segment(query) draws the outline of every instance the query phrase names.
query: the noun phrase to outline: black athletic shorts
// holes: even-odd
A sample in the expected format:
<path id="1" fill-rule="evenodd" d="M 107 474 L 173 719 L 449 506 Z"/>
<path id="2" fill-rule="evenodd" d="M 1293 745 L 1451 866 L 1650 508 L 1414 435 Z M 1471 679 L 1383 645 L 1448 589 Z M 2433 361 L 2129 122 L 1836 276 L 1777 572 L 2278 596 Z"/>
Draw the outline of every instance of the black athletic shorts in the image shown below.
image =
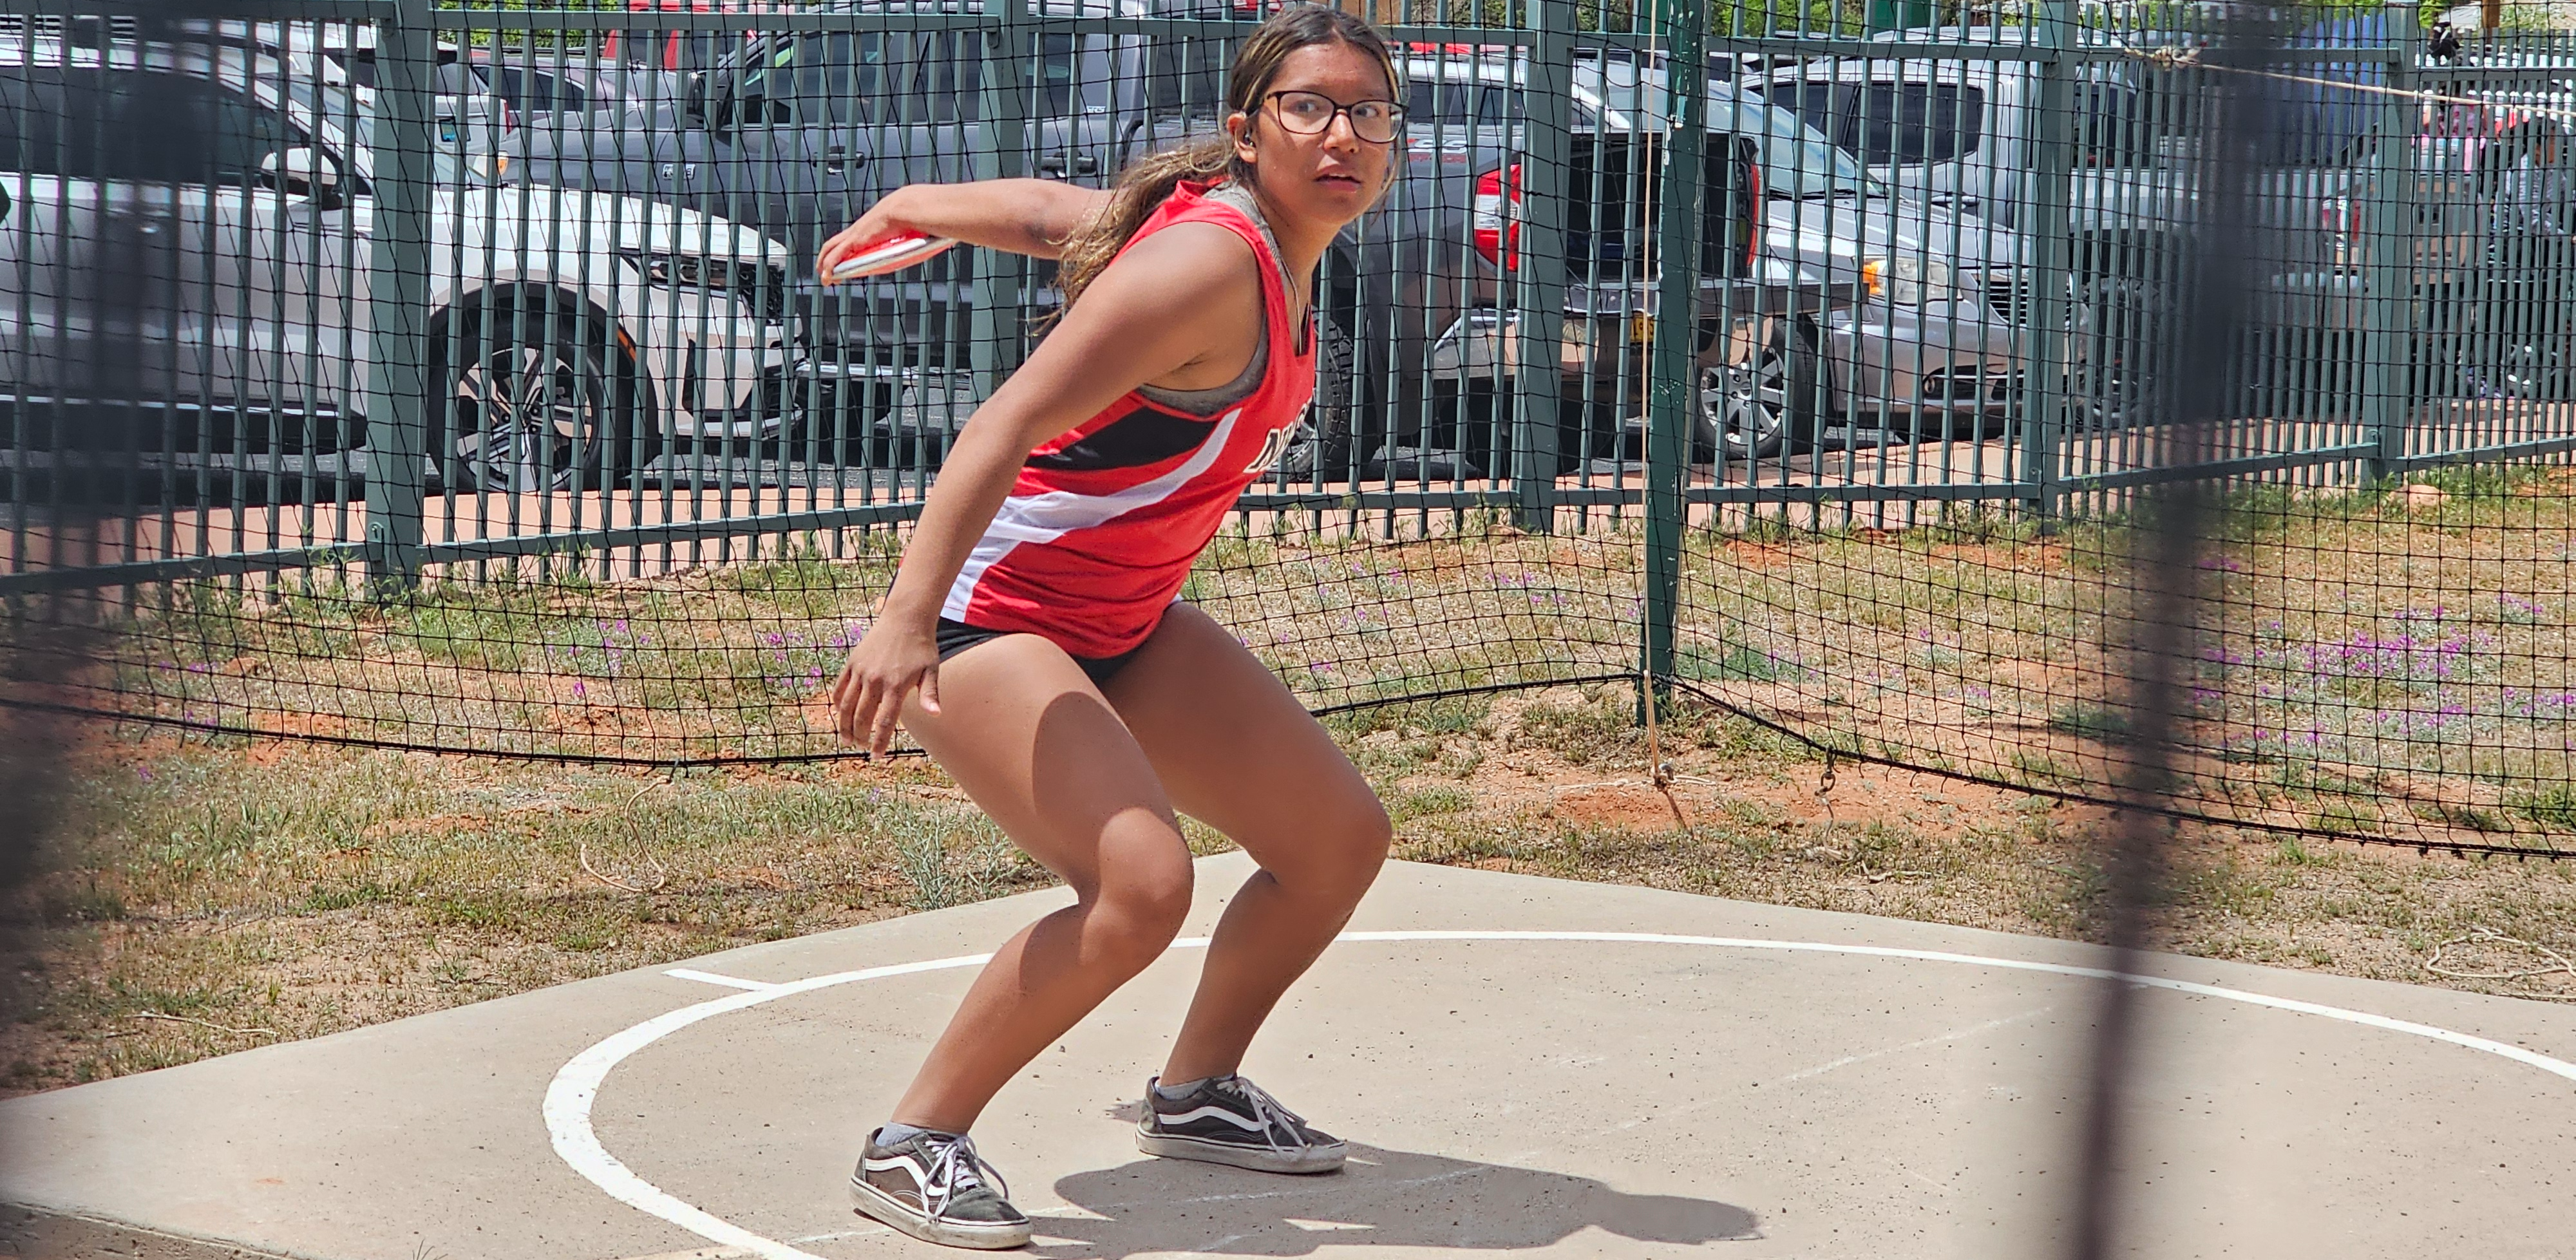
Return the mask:
<path id="1" fill-rule="evenodd" d="M 943 617 L 937 623 L 936 642 L 940 658 L 943 662 L 976 645 L 1014 632 L 985 629 Z M 1141 647 L 1103 659 L 1076 655 L 1071 658 L 1096 686 L 1103 686 L 1141 651 Z"/>

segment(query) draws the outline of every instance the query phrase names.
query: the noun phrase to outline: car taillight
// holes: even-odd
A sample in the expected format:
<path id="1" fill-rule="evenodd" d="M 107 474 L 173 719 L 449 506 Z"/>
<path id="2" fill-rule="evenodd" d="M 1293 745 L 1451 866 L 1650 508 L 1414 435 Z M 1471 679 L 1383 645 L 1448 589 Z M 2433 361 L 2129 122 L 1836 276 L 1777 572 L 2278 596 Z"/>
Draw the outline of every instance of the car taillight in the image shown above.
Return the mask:
<path id="1" fill-rule="evenodd" d="M 1757 162 L 1747 163 L 1748 185 L 1747 242 L 1743 260 L 1744 275 L 1750 276 L 1754 274 L 1761 243 L 1760 238 L 1765 209 L 1761 165 Z"/>
<path id="2" fill-rule="evenodd" d="M 2359 200 L 2351 197 L 2338 197 L 2326 201 L 2320 208 L 2321 226 L 2331 239 L 2340 261 L 2348 261 L 2359 245 L 2363 224 L 2362 207 Z"/>
<path id="3" fill-rule="evenodd" d="M 1473 200 L 1471 223 L 1475 248 L 1489 262 L 1506 269 L 1517 268 L 1522 195 L 1520 164 L 1488 171 L 1478 179 Z"/>

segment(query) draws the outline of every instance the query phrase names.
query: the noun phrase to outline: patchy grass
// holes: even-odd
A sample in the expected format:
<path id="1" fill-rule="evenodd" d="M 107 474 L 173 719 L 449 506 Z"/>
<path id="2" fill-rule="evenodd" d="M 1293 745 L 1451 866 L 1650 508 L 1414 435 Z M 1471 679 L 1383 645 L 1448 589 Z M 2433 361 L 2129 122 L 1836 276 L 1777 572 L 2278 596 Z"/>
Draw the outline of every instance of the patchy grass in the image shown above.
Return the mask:
<path id="1" fill-rule="evenodd" d="M 2095 932 L 2103 893 L 2086 841 L 2099 818 L 2029 793 L 2112 783 L 2135 752 L 2117 699 L 2137 534 L 2116 516 L 2041 532 L 2010 515 L 1942 508 L 1898 531 L 1753 513 L 1686 535 L 1675 681 L 1773 725 L 1681 701 L 1659 714 L 1660 757 L 1682 773 L 1669 796 L 1651 786 L 1635 691 L 1625 683 L 1483 690 L 1634 671 L 1642 606 L 1636 532 L 1525 535 L 1491 515 L 1363 537 L 1324 537 L 1276 517 L 1218 539 L 1186 591 L 1319 708 L 1438 693 L 1438 698 L 1340 711 L 1326 721 L 1399 819 L 1402 856 L 2070 937 Z M 108 1076 L 723 948 L 1036 887 L 1046 881 L 925 763 L 651 774 L 155 734 L 88 749 L 70 831 L 18 905 L 42 1001 L 0 1037 L 0 1071 L 15 1090 Z M 202 586 L 95 613 L 130 631 L 99 655 L 30 602 L 0 610 L 0 685 L 27 700 L 136 705 L 172 721 L 264 724 L 276 734 L 435 741 L 535 753 L 806 755 L 832 747 L 813 702 L 893 573 L 891 532 L 774 542 L 731 563 L 609 583 L 575 565 L 496 561 L 477 576 L 386 603 L 315 569 L 248 591 Z M 2210 599 L 2183 675 L 2197 751 L 2177 769 L 2199 806 L 2229 817 L 2398 836 L 2566 844 L 2576 831 L 2576 678 L 2564 648 L 2575 607 L 2576 469 L 2430 472 L 2413 493 L 2259 490 L 2226 501 L 2199 571 Z M 2564 976 L 2490 982 L 2427 975 L 2434 949 L 2576 948 L 2576 866 L 2420 859 L 2404 852 L 2192 834 L 2181 843 L 2166 921 L 2176 947 L 2208 955 L 2563 999 L 2576 989 Z M 1820 746 L 2018 785 L 1988 788 L 1840 764 L 1829 793 Z"/>
<path id="2" fill-rule="evenodd" d="M 2576 671 L 2564 650 L 2576 605 L 2567 540 L 2576 536 L 2576 469 L 2537 467 L 2439 469 L 2410 487 L 2324 493 L 2274 485 L 2226 497 L 2199 561 L 2206 611 L 2179 674 L 2189 688 L 2187 779 L 2198 807 L 2219 817 L 2401 837 L 2576 840 L 2576 811 L 2562 785 L 2576 779 Z M 859 531 L 765 542 L 728 563 L 610 582 L 576 562 L 497 563 L 384 603 L 314 570 L 246 592 L 194 587 L 114 614 L 128 630 L 99 663 L 53 656 L 38 616 L 0 623 L 0 684 L 44 700 L 146 709 L 166 720 L 504 751 L 660 758 L 820 754 L 834 747 L 812 701 L 869 622 L 893 567 L 895 532 Z M 2140 533 L 2116 513 L 2046 531 L 1989 505 L 1915 505 L 1907 529 L 1883 530 L 1818 512 L 1723 515 L 1685 533 L 1675 644 L 1675 680 L 1835 749 L 2032 787 L 2109 785 L 2137 753 L 2119 697 Z M 1238 522 L 1212 544 L 1185 589 L 1318 709 L 1432 694 L 1443 698 L 1336 716 L 1335 729 L 1357 737 L 1398 724 L 1440 735 L 1469 732 L 1482 718 L 1476 690 L 1621 675 L 1636 668 L 1643 616 L 1642 543 L 1633 519 L 1595 518 L 1590 532 L 1526 534 L 1492 513 L 1426 514 L 1325 527 L 1294 513 Z M 1577 765 L 1597 757 L 1628 716 L 1570 710 L 1532 715 L 1532 737 Z"/>
<path id="3" fill-rule="evenodd" d="M 13 916 L 31 927 L 40 979 L 27 1017 L 0 1037 L 0 1071 L 15 1090 L 96 1079 L 696 954 L 1041 886 L 1048 879 L 927 766 L 640 774 L 222 740 L 178 742 L 161 736 L 94 749 L 70 802 L 69 832 Z"/>
<path id="4" fill-rule="evenodd" d="M 1416 817 L 1399 827 L 1399 857 L 2064 937 L 2094 937 L 2105 909 L 2106 882 L 2092 860 L 2103 811 L 1913 773 L 1843 765 L 1830 792 L 1818 794 L 1821 766 L 1762 747 L 1758 729 L 1731 718 L 1684 715 L 1665 726 L 1664 756 L 1680 773 L 1672 792 L 1689 821 L 1685 828 L 1650 782 L 1643 731 L 1612 719 L 1635 710 L 1634 692 L 1614 685 L 1499 702 L 1492 720 L 1500 747 L 1473 783 L 1473 809 Z M 2428 858 L 2397 849 L 2189 829 L 2177 839 L 2163 917 L 2166 946 L 2190 954 L 2544 999 L 2576 1001 L 2576 976 L 2490 982 L 2431 975 L 2422 965 L 2442 943 L 2486 932 L 2567 952 L 2576 948 L 2576 864 Z M 1403 766 L 1391 740 L 1372 777 L 1397 794 L 1447 777 L 1430 759 Z M 2513 945 L 2485 941 L 2486 957 L 2516 958 Z M 2454 969 L 2510 970 L 2462 963 L 2457 953 L 2445 959 Z"/>
<path id="5" fill-rule="evenodd" d="M 0 1091 L 20 1092 L 129 1073 L 727 948 L 1039 887 L 1049 882 L 925 761 L 648 774 L 156 734 L 109 740 L 83 750 L 67 835 L 14 908 L 36 999 L 0 1035 Z M 2097 931 L 2104 889 L 2086 843 L 2098 814 L 2019 793 L 1843 764 L 1827 794 L 1812 750 L 1692 702 L 1668 708 L 1659 729 L 1686 829 L 1647 778 L 1648 754 L 1631 687 L 1603 685 L 1399 706 L 1336 718 L 1331 725 L 1398 819 L 1399 857 L 2077 938 Z M 2576 865 L 2465 862 L 2348 846 L 2197 838 L 2182 845 L 2168 919 L 2175 947 L 2211 956 L 2543 997 L 2576 996 L 2563 976 L 2504 983 L 2430 977 L 2419 965 L 2441 943 L 2481 931 L 2576 951 Z M 1190 824 L 1195 849 L 1221 850 L 1223 838 Z"/>

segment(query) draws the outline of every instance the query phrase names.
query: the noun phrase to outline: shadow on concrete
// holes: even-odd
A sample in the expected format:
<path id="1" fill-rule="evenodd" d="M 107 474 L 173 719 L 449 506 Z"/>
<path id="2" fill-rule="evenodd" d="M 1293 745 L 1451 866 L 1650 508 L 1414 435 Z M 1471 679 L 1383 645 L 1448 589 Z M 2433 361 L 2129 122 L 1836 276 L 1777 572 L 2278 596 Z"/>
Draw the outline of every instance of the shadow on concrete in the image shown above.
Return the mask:
<path id="1" fill-rule="evenodd" d="M 1047 1217 L 1039 1219 L 1037 1254 L 1062 1260 L 1196 1252 L 1253 1256 L 1301 1256 L 1325 1247 L 1373 1246 L 1510 1250 L 1549 1246 L 1589 1228 L 1648 1244 L 1687 1245 L 1760 1239 L 1759 1222 L 1750 1210 L 1714 1200 L 1623 1193 L 1589 1177 L 1353 1144 L 1345 1171 L 1320 1177 L 1290 1178 L 1204 1164 L 1146 1158 L 1117 1168 L 1073 1174 L 1053 1186 L 1065 1202 L 1105 1219 Z"/>

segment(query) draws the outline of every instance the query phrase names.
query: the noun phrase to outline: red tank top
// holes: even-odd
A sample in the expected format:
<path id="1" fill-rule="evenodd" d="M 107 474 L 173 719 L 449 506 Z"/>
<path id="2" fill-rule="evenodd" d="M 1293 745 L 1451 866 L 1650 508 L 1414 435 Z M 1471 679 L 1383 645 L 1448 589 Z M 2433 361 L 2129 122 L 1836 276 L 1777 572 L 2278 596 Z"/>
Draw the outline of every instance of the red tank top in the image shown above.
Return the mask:
<path id="1" fill-rule="evenodd" d="M 1206 197 L 1207 185 L 1183 184 L 1143 223 L 1125 248 L 1174 223 L 1203 222 L 1224 226 L 1246 241 L 1257 256 L 1269 349 L 1267 367 L 1251 396 L 1213 416 L 1196 416 L 1160 405 L 1136 391 L 1030 454 L 1009 496 L 961 569 L 943 605 L 943 616 L 983 629 L 1041 634 L 1075 656 L 1101 658 L 1133 651 L 1150 635 L 1242 491 L 1273 465 L 1310 400 L 1314 381 L 1312 336 L 1292 325 L 1283 269 L 1259 226 L 1242 210 Z"/>

